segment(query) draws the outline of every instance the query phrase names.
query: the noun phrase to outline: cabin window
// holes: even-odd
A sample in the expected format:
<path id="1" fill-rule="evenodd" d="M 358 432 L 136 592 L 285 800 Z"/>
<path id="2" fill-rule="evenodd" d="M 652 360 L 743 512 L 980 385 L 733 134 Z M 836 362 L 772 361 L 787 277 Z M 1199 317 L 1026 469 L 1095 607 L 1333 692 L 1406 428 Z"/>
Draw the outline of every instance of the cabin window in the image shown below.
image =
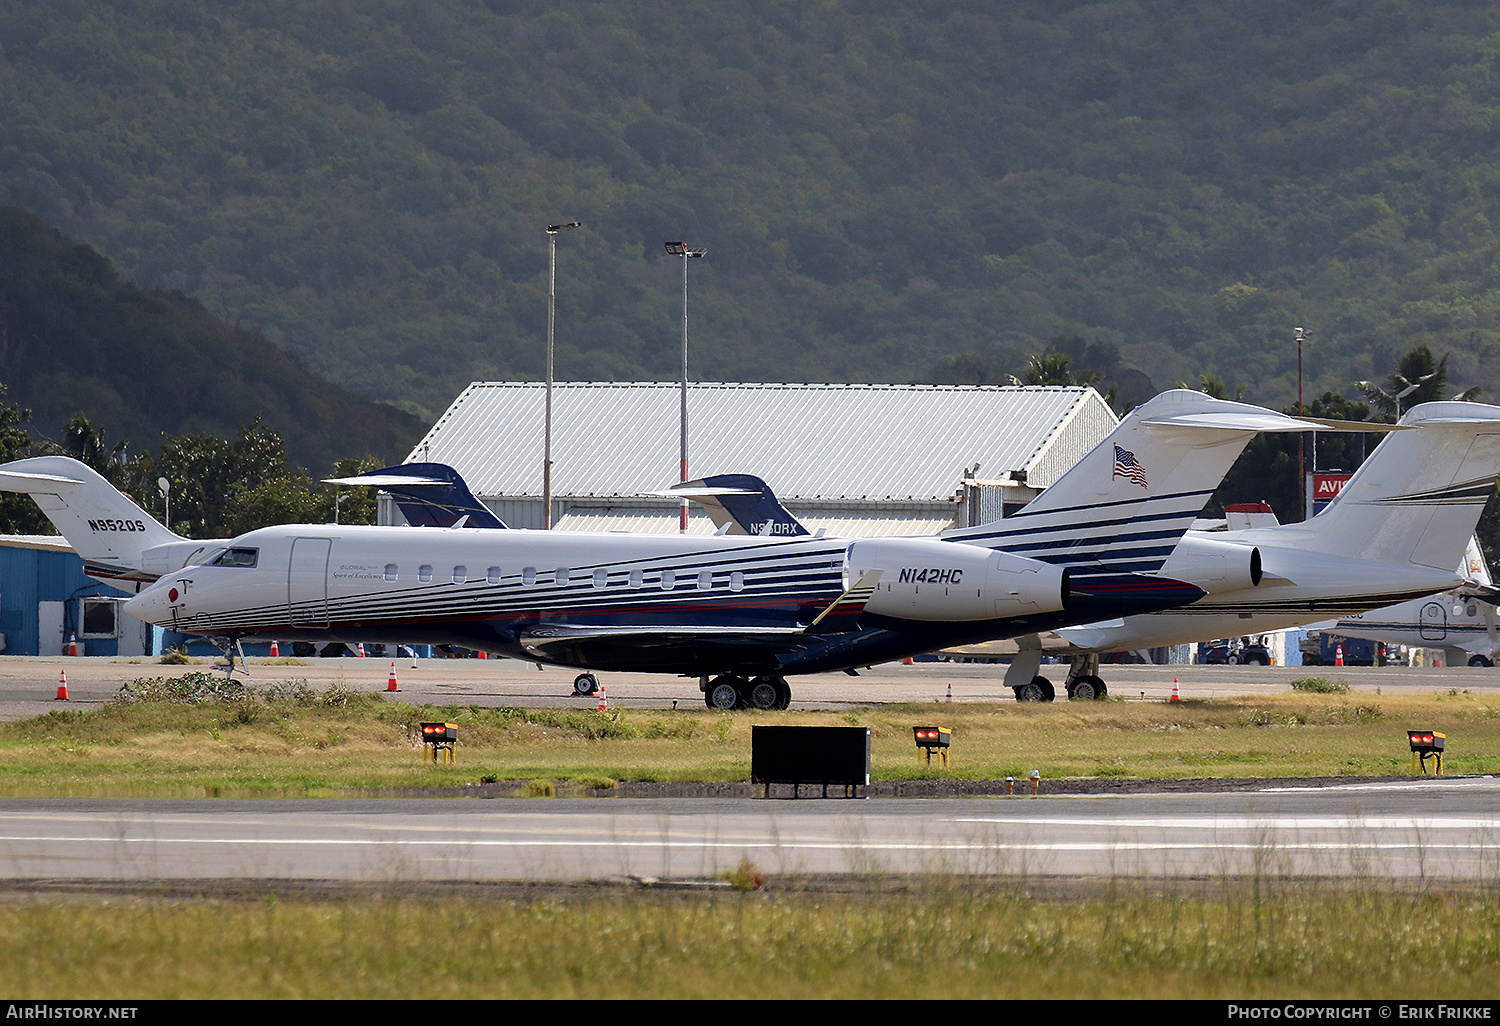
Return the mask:
<path id="1" fill-rule="evenodd" d="M 739 592 L 743 590 L 745 582 L 743 573 L 738 571 L 730 573 L 729 584 L 730 590 L 734 592 Z"/>
<path id="2" fill-rule="evenodd" d="M 698 590 L 706 591 L 711 589 L 712 583 L 712 576 L 711 572 L 707 570 L 702 570 L 697 576 L 697 586 Z"/>
<path id="3" fill-rule="evenodd" d="M 567 585 L 571 582 L 572 576 L 572 570 L 569 568 L 556 568 L 554 576 L 555 583 L 562 585 Z"/>
<path id="4" fill-rule="evenodd" d="M 236 547 L 226 549 L 209 564 L 217 566 L 254 568 L 257 564 L 258 558 L 258 548 L 240 548 Z"/>
<path id="5" fill-rule="evenodd" d="M 675 586 L 675 572 L 669 569 L 661 571 L 660 578 L 660 588 L 663 590 L 672 590 Z"/>
<path id="6" fill-rule="evenodd" d="M 603 589 L 607 586 L 608 580 L 608 571 L 602 567 L 594 571 L 592 577 L 592 584 L 595 589 Z"/>
<path id="7" fill-rule="evenodd" d="M 419 583 L 430 583 L 433 575 L 433 567 L 429 564 L 424 564 L 419 566 L 418 573 L 418 577 Z"/>
<path id="8" fill-rule="evenodd" d="M 643 587 L 644 579 L 643 571 L 639 569 L 633 569 L 629 575 L 629 587 L 637 589 Z"/>
<path id="9" fill-rule="evenodd" d="M 453 567 L 452 576 L 453 583 L 459 584 L 466 583 L 468 575 L 466 566 L 459 565 Z"/>
<path id="10" fill-rule="evenodd" d="M 496 566 L 492 566 L 487 569 L 487 582 L 491 585 L 499 585 L 501 578 L 501 569 Z"/>
<path id="11" fill-rule="evenodd" d="M 384 579 L 388 582 L 394 582 L 398 580 L 399 574 L 397 563 L 385 564 L 384 573 Z"/>
<path id="12" fill-rule="evenodd" d="M 534 567 L 525 567 L 522 572 L 522 583 L 526 586 L 534 586 L 537 581 L 537 569 Z"/>

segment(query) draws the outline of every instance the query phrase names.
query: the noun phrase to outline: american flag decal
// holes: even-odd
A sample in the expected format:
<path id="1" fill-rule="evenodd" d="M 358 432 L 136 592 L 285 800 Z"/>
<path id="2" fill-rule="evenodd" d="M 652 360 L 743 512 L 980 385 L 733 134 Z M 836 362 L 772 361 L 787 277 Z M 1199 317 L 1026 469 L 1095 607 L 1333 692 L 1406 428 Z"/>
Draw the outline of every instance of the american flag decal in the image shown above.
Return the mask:
<path id="1" fill-rule="evenodd" d="M 1133 453 L 1116 445 L 1113 477 L 1123 477 L 1143 487 L 1147 487 L 1147 480 L 1143 470 L 1137 461 Z"/>

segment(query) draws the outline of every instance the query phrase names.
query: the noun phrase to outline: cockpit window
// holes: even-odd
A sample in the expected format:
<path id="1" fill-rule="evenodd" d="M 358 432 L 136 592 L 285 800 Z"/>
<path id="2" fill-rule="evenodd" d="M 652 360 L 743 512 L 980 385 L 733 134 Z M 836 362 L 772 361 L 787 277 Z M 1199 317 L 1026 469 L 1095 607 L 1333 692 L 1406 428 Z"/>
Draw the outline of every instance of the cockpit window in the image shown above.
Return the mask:
<path id="1" fill-rule="evenodd" d="M 218 566 L 254 568 L 257 564 L 258 558 L 258 548 L 229 548 L 208 564 Z"/>

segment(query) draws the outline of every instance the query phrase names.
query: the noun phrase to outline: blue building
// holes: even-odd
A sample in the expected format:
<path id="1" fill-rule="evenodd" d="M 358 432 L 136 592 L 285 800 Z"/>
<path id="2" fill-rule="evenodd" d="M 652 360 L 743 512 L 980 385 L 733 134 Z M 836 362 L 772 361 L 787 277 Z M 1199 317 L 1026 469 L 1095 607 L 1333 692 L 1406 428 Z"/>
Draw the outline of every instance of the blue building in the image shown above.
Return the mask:
<path id="1" fill-rule="evenodd" d="M 66 655 L 69 641 L 76 636 L 80 655 L 146 655 L 152 651 L 153 628 L 123 612 L 121 607 L 130 594 L 85 576 L 83 561 L 60 536 L 0 536 L 0 634 L 4 655 Z"/>

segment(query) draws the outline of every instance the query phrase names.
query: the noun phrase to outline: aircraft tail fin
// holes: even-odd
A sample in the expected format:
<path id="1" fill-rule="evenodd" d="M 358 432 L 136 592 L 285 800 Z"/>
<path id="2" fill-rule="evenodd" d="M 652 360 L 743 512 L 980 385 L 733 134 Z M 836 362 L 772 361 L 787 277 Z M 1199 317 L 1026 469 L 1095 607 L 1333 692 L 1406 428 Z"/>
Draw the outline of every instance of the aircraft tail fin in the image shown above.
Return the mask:
<path id="1" fill-rule="evenodd" d="M 686 496 L 704 507 L 718 529 L 731 524 L 728 533 L 781 537 L 805 536 L 810 533 L 795 516 L 784 508 L 764 480 L 750 474 L 725 474 L 707 477 L 673 486 L 663 494 Z"/>
<path id="2" fill-rule="evenodd" d="M 1200 392 L 1180 389 L 1163 393 L 1128 414 L 1109 436 L 1018 513 L 978 527 L 944 532 L 943 538 L 1004 549 L 1018 555 L 1106 574 L 1157 573 L 1253 435 L 1261 431 L 1310 431 L 1315 425 L 1251 405 L 1215 399 Z"/>
<path id="3" fill-rule="evenodd" d="M 1408 429 L 1390 432 L 1343 488 L 1335 500 L 1302 527 L 1311 548 L 1330 554 L 1395 563 L 1407 563 L 1447 570 L 1466 562 L 1464 553 L 1500 471 L 1500 406 L 1458 401 L 1419 404 L 1404 415 L 1400 423 Z"/>
<path id="4" fill-rule="evenodd" d="M 410 525 L 448 528 L 458 526 L 501 529 L 508 527 L 473 495 L 460 474 L 450 466 L 438 463 L 413 463 L 389 467 L 352 477 L 324 479 L 327 484 L 374 486 L 390 493 Z"/>
<path id="5" fill-rule="evenodd" d="M 1493 588 L 1494 584 L 1484 555 L 1476 537 L 1471 536 L 1470 540 L 1465 552 L 1464 562 L 1460 570 L 1460 575 L 1464 577 L 1469 581 L 1484 588 Z"/>
<path id="6" fill-rule="evenodd" d="M 158 546 L 187 541 L 159 523 L 93 469 L 68 456 L 41 456 L 0 465 L 0 490 L 29 494 L 70 545 L 84 558 L 89 574 L 98 577 L 135 577 L 142 564 L 142 552 Z"/>

